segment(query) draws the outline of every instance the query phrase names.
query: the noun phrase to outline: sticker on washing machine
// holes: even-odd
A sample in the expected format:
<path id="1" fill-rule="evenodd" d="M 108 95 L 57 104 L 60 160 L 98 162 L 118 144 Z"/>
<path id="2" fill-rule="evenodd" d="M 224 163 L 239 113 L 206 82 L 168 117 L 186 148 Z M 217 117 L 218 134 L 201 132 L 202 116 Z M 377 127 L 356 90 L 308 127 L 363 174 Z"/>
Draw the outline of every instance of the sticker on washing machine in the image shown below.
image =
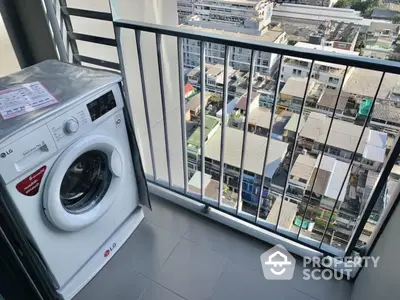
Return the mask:
<path id="1" fill-rule="evenodd" d="M 33 196 L 37 194 L 39 190 L 40 185 L 46 170 L 46 166 L 42 166 L 41 168 L 37 170 L 21 181 L 16 185 L 17 190 L 22 194 L 28 196 Z"/>
<path id="2" fill-rule="evenodd" d="M 28 83 L 24 84 L 11 88 L 0 91 L 0 114 L 4 120 L 7 120 L 36 110 L 57 103 L 58 101 L 46 88 L 41 82 L 35 81 L 37 82 Z"/>

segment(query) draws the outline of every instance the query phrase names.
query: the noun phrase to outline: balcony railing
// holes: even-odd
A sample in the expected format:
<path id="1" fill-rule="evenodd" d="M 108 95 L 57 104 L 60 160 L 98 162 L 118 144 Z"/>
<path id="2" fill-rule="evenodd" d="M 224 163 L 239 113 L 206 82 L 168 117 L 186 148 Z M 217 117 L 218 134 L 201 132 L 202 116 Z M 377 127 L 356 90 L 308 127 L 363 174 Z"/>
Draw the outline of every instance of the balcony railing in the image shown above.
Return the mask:
<path id="1" fill-rule="evenodd" d="M 130 30 L 134 32 L 137 61 L 139 72 L 134 80 L 140 80 L 147 136 L 148 150 L 141 156 L 149 156 L 151 167 L 147 170 L 149 182 L 236 218 L 300 244 L 328 255 L 349 256 L 364 244 L 360 238 L 371 214 L 375 210 L 381 193 L 386 193 L 388 179 L 400 153 L 400 140 L 395 136 L 389 151 L 382 148 L 366 139 L 379 134 L 368 127 L 375 104 L 381 101 L 381 88 L 386 88 L 387 77 L 400 75 L 400 63 L 345 55 L 247 39 L 231 38 L 228 33 L 224 35 L 175 26 L 159 25 L 121 19 L 113 19 L 111 14 L 66 7 L 65 1 L 60 1 L 63 22 L 67 31 L 68 41 L 67 49 L 71 48 L 74 64 L 84 62 L 121 71 L 125 79 L 128 66 L 124 64 L 130 54 L 123 51 L 121 31 Z M 356 118 L 357 124 L 341 120 L 335 115 L 340 97 L 351 94 L 344 88 L 346 80 L 342 80 L 331 105 L 333 109 L 329 116 L 318 115 L 315 129 L 310 134 L 318 133 L 315 142 L 323 145 L 316 152 L 309 154 L 298 142 L 301 134 L 309 140 L 305 133 L 310 117 L 304 114 L 307 108 L 304 100 L 295 111 L 288 105 L 287 99 L 280 100 L 282 63 L 287 55 L 309 60 L 311 67 L 300 91 L 302 99 L 306 100 L 316 62 L 326 62 L 344 66 L 343 79 L 348 79 L 358 69 L 375 72 L 377 80 L 368 111 Z M 240 108 L 244 116 L 242 130 L 230 128 L 229 124 L 231 101 L 228 96 L 228 82 L 233 78 L 228 74 L 232 53 L 232 47 L 249 49 L 251 54 L 248 78 L 256 78 L 255 63 L 261 52 L 277 54 L 274 92 L 274 101 L 265 113 L 267 136 L 257 135 L 248 131 L 250 116 L 254 111 L 253 101 L 245 101 Z M 160 178 L 154 142 L 159 142 L 153 132 L 152 114 L 149 103 L 155 103 L 149 96 L 143 48 L 148 52 L 150 43 L 144 44 L 143 35 L 154 35 L 157 69 L 152 84 L 159 84 L 162 130 L 162 146 L 165 150 L 166 178 Z M 200 113 L 196 121 L 188 120 L 185 108 L 189 100 L 185 98 L 186 75 L 183 62 L 184 53 L 183 38 L 200 41 L 199 61 L 200 73 Z M 206 59 L 205 42 L 224 45 L 224 82 L 221 99 L 214 104 L 221 111 L 220 115 L 211 112 L 206 101 Z M 115 32 L 115 39 L 100 37 L 73 32 L 70 15 L 112 22 Z M 75 41 L 84 41 L 118 48 L 120 63 L 87 57 L 79 54 Z M 189 123 L 200 128 L 198 152 L 200 159 L 193 176 L 189 176 L 187 149 Z M 364 203 L 353 193 L 357 188 L 357 180 L 361 173 L 368 173 L 372 169 L 377 173 L 368 200 Z M 295 172 L 306 172 L 308 189 L 303 197 L 293 197 L 288 188 L 290 176 Z M 166 73 L 165 59 L 169 52 L 164 49 L 165 38 L 176 38 L 177 73 Z M 383 153 L 376 165 L 362 165 L 355 160 L 358 153 L 366 153 L 366 147 L 371 147 L 369 151 Z M 171 133 L 170 126 L 175 121 L 168 113 L 168 105 L 173 102 L 179 105 L 180 132 Z M 172 181 L 174 154 L 182 158 L 182 183 L 179 187 Z M 339 152 L 332 156 L 327 150 L 340 146 L 331 144 L 345 142 L 353 147 L 351 157 L 341 158 Z M 172 77 L 177 78 L 179 93 L 178 99 L 166 99 L 166 80 Z M 221 121 L 215 121 L 216 130 L 212 137 L 206 140 L 209 133 L 206 124 L 211 116 Z M 124 85 L 127 102 L 134 101 L 128 91 L 131 81 L 125 80 Z M 177 154 L 170 149 L 177 140 L 178 135 L 182 153 Z M 247 99 L 252 99 L 254 79 L 247 84 Z M 349 228 L 338 214 L 358 221 Z M 294 133 L 294 137 L 286 142 L 281 141 L 288 130 Z M 356 130 L 357 137 L 346 131 Z M 315 230 L 311 229 L 310 223 L 315 224 Z"/>

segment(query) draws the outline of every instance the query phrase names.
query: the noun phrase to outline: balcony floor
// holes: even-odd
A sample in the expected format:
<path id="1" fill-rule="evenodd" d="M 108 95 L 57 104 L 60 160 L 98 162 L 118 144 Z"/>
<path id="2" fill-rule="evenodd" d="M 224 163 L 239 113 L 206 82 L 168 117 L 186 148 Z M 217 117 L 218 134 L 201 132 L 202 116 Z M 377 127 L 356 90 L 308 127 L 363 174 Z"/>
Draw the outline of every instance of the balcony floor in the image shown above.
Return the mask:
<path id="1" fill-rule="evenodd" d="M 294 278 L 289 281 L 268 281 L 262 275 L 260 255 L 272 246 L 182 208 L 165 200 L 152 196 L 153 212 L 145 210 L 145 219 L 126 243 L 95 278 L 74 298 L 75 300 L 92 299 L 117 299 L 164 300 L 200 299 L 215 300 L 271 299 L 276 300 L 309 300 L 314 299 L 323 300 L 338 299 L 343 300 L 350 299 L 352 284 L 347 281 L 302 280 L 302 262 L 298 257 Z"/>

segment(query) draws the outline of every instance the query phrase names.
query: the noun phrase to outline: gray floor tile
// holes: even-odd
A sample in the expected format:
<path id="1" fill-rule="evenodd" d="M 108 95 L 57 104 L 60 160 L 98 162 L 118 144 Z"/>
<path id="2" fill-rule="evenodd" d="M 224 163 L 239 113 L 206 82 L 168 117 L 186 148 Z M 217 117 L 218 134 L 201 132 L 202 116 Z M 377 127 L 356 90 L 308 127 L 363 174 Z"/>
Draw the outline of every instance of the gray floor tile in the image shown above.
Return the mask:
<path id="1" fill-rule="evenodd" d="M 152 282 L 146 290 L 140 299 L 141 300 L 185 300 L 185 299 L 168 290 L 154 282 Z"/>
<path id="2" fill-rule="evenodd" d="M 164 199 L 155 196 L 151 196 L 152 206 L 153 210 L 151 211 L 145 207 L 144 212 L 145 218 L 146 220 L 166 229 L 175 232 L 180 235 L 184 234 L 190 222 L 191 217 L 192 213 L 187 210 L 176 205 Z"/>
<path id="3" fill-rule="evenodd" d="M 134 271 L 124 266 L 125 261 L 120 259 L 117 253 L 107 264 L 73 300 L 87 300 L 91 299 L 102 300 L 116 299 L 127 300 L 138 299 L 150 283 L 148 279 Z"/>
<path id="4" fill-rule="evenodd" d="M 351 296 L 352 283 L 347 280 L 338 280 L 334 279 L 328 280 L 312 280 L 314 279 L 306 280 L 304 278 L 302 260 L 298 258 L 294 274 L 294 278 L 290 282 L 291 286 L 296 289 L 310 295 L 315 298 L 322 300 L 332 300 L 336 299 L 345 300 L 350 300 Z"/>
<path id="5" fill-rule="evenodd" d="M 220 224 L 206 218 L 200 216 L 193 219 L 184 235 L 185 238 L 198 244 L 209 248 L 223 255 L 224 255 L 235 263 L 255 270 L 261 272 L 260 255 L 272 247 L 272 246 L 266 243 L 242 233 L 236 231 L 222 224 Z"/>
<path id="6" fill-rule="evenodd" d="M 205 299 L 211 297 L 213 289 L 218 280 L 228 260 L 221 255 L 213 251 L 195 244 L 182 238 L 168 259 L 157 277 L 157 282 L 163 286 L 173 291 L 181 296 L 190 300 Z"/>
<path id="7" fill-rule="evenodd" d="M 179 241 L 181 236 L 173 232 L 169 231 L 147 221 L 143 221 L 139 226 L 131 237 L 120 250 L 118 254 L 119 258 L 125 261 L 126 266 L 133 269 L 151 279 L 155 279 L 161 268 Z"/>
<path id="8" fill-rule="evenodd" d="M 226 267 L 222 275 L 218 281 L 211 299 L 214 300 L 241 300 L 245 299 L 258 300 L 258 299 L 263 300 L 267 299 L 276 300 L 312 300 L 312 298 L 303 293 L 293 289 L 283 282 L 271 281 L 266 280 L 263 275 L 256 271 L 242 267 L 231 262 L 229 262 Z"/>

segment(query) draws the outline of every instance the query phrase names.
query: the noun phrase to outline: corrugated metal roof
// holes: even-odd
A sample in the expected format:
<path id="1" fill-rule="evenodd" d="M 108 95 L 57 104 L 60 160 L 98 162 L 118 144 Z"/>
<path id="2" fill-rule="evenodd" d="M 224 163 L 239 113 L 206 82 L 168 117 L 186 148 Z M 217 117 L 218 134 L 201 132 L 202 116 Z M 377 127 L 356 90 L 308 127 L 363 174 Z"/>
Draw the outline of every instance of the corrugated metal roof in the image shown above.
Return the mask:
<path id="1" fill-rule="evenodd" d="M 247 133 L 247 144 L 245 156 L 244 169 L 250 172 L 260 175 L 262 174 L 267 138 L 251 133 Z M 241 146 L 243 139 L 243 131 L 230 127 L 226 127 L 225 143 L 224 147 L 225 149 L 224 157 L 225 163 L 235 167 L 240 168 L 242 151 Z M 268 153 L 266 173 L 265 176 L 271 179 L 286 153 L 288 144 L 277 140 L 271 139 L 270 145 L 270 149 Z M 205 146 L 205 157 L 209 158 L 216 161 L 220 160 L 221 128 L 219 128 Z"/>
<path id="2" fill-rule="evenodd" d="M 300 154 L 297 158 L 291 170 L 290 175 L 296 177 L 307 180 L 308 181 L 312 174 L 313 170 L 316 160 L 314 157 L 307 155 Z"/>
<path id="3" fill-rule="evenodd" d="M 249 124 L 269 129 L 270 128 L 271 114 L 270 109 L 257 107 L 252 110 L 251 110 L 249 118 Z"/>
<path id="4" fill-rule="evenodd" d="M 331 146 L 349 151 L 354 152 L 361 134 L 362 126 L 359 126 L 352 123 L 336 119 L 334 119 L 328 138 L 327 144 Z M 331 119 L 327 116 L 321 113 L 311 112 L 302 128 L 300 132 L 300 136 L 314 140 L 320 143 L 324 143 Z M 366 128 L 361 142 L 357 150 L 357 153 L 363 154 L 367 144 L 385 150 L 386 148 L 387 134 Z M 384 155 L 381 157 L 376 157 L 377 161 L 383 161 Z M 372 150 L 370 150 L 371 156 L 372 158 Z M 378 154 L 378 149 L 374 153 Z"/>

